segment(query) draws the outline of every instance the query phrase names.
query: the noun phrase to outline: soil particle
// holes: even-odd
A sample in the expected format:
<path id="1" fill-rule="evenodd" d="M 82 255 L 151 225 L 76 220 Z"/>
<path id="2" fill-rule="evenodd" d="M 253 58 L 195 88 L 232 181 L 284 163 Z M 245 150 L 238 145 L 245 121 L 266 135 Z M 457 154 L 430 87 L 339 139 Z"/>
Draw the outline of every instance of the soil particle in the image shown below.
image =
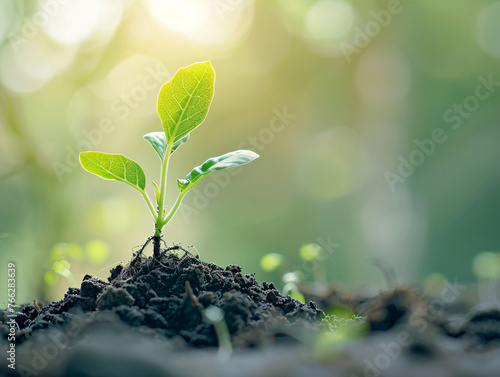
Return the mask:
<path id="1" fill-rule="evenodd" d="M 97 299 L 97 296 L 102 293 L 102 291 L 106 288 L 107 284 L 98 279 L 94 278 L 89 275 L 85 275 L 82 282 L 80 292 L 80 296 L 90 298 Z"/>

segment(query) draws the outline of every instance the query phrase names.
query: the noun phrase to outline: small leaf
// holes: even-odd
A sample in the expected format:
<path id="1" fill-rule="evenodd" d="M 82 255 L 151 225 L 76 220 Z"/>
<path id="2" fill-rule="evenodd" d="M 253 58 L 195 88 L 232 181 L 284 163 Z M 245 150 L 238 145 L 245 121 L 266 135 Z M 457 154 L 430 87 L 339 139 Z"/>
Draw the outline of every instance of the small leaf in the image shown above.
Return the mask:
<path id="1" fill-rule="evenodd" d="M 52 268 L 54 272 L 58 274 L 67 278 L 71 275 L 70 268 L 71 267 L 69 263 L 65 260 L 60 260 L 62 261 L 54 262 Z"/>
<path id="2" fill-rule="evenodd" d="M 282 280 L 286 283 L 296 283 L 300 282 L 303 278 L 303 274 L 299 271 L 292 271 L 286 273 L 282 276 Z"/>
<path id="3" fill-rule="evenodd" d="M 155 194 L 156 202 L 159 206 L 160 192 L 158 186 L 154 181 L 151 181 L 155 189 Z"/>
<path id="4" fill-rule="evenodd" d="M 135 162 L 120 154 L 110 154 L 99 152 L 82 152 L 80 155 L 80 163 L 85 170 L 98 176 L 105 179 L 116 180 L 126 183 L 141 192 L 144 191 L 146 182 L 144 173 L 141 167 Z"/>
<path id="5" fill-rule="evenodd" d="M 144 139 L 148 141 L 152 146 L 155 150 L 159 156 L 161 160 L 163 160 L 166 152 L 167 147 L 167 143 L 166 138 L 164 132 L 152 132 L 144 135 Z M 170 154 L 171 155 L 176 151 L 178 147 L 187 142 L 191 134 L 187 134 L 187 135 L 173 144 Z"/>
<path id="6" fill-rule="evenodd" d="M 163 160 L 166 152 L 167 144 L 164 132 L 152 132 L 143 136 L 144 139 L 150 143 L 159 156 L 161 160 Z"/>
<path id="7" fill-rule="evenodd" d="M 181 191 L 186 190 L 188 186 L 192 187 L 197 183 L 205 176 L 213 171 L 221 170 L 242 165 L 251 162 L 260 156 L 256 153 L 248 150 L 237 150 L 220 156 L 211 158 L 207 160 L 201 165 L 194 168 L 186 177 L 186 179 L 178 179 L 178 185 Z"/>
<path id="8" fill-rule="evenodd" d="M 158 98 L 157 110 L 164 129 L 167 141 L 173 143 L 179 140 L 192 131 L 203 122 L 208 112 L 214 94 L 215 72 L 210 62 L 207 61 L 193 64 L 187 67 L 179 69 L 176 73 L 160 90 Z"/>

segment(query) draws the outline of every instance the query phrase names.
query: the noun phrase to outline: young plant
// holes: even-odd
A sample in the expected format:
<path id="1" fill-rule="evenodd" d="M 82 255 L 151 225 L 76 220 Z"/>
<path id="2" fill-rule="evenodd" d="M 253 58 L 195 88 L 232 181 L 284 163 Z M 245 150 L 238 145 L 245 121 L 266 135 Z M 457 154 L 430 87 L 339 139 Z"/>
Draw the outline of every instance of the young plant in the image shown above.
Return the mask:
<path id="1" fill-rule="evenodd" d="M 171 220 L 177 211 L 185 195 L 206 176 L 212 172 L 242 165 L 251 162 L 260 155 L 248 150 L 238 150 L 216 157 L 211 158 L 195 168 L 183 179 L 178 179 L 177 184 L 179 191 L 177 199 L 168 211 L 165 202 L 167 183 L 167 174 L 171 156 L 179 147 L 188 141 L 191 132 L 202 124 L 208 112 L 214 94 L 215 72 L 210 61 L 193 64 L 187 67 L 179 69 L 171 79 L 161 87 L 158 98 L 157 109 L 163 128 L 163 132 L 152 132 L 143 136 L 149 142 L 158 155 L 161 161 L 161 171 L 159 185 L 152 181 L 155 190 L 156 206 L 153 205 L 146 191 L 146 179 L 143 169 L 135 162 L 120 154 L 110 154 L 99 152 L 80 152 L 80 163 L 85 170 L 105 179 L 121 181 L 129 185 L 138 191 L 144 199 L 154 220 L 154 233 L 152 237 L 154 244 L 154 259 L 158 262 L 160 251 L 160 242 L 163 227 Z"/>

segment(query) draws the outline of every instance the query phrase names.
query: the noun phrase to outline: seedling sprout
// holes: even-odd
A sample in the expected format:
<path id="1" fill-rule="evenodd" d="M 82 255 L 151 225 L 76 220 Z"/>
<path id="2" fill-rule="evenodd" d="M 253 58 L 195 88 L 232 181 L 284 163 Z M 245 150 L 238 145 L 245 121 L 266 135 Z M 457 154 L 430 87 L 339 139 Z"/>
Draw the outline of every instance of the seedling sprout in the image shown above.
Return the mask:
<path id="1" fill-rule="evenodd" d="M 202 124 L 208 112 L 214 94 L 215 72 L 210 61 L 193 64 L 187 67 L 179 69 L 171 79 L 161 87 L 158 98 L 157 111 L 163 127 L 163 131 L 149 133 L 144 136 L 159 156 L 161 163 L 161 171 L 159 183 L 152 181 L 155 191 L 156 207 L 146 193 L 146 178 L 143 170 L 139 164 L 120 154 L 111 154 L 93 151 L 80 153 L 80 161 L 83 168 L 89 172 L 105 179 L 121 181 L 136 189 L 144 199 L 154 220 L 154 234 L 146 243 L 153 239 L 154 245 L 154 261 L 158 262 L 160 251 L 160 242 L 163 228 L 175 215 L 185 195 L 206 176 L 212 172 L 242 165 L 251 162 L 260 155 L 248 150 L 238 150 L 215 157 L 209 159 L 189 172 L 184 179 L 178 179 L 177 184 L 179 191 L 177 199 L 173 205 L 168 209 L 165 202 L 167 185 L 167 175 L 171 156 L 177 149 L 188 141 L 192 131 Z"/>

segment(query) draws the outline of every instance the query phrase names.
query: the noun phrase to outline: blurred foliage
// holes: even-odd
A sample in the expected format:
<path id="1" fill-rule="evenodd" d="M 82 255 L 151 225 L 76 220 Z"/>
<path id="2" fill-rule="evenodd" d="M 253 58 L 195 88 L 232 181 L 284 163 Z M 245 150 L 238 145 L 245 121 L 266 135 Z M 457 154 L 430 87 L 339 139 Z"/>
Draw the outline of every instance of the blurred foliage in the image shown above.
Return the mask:
<path id="1" fill-rule="evenodd" d="M 498 234 L 500 169 L 498 87 L 454 131 L 444 118 L 445 113 L 474 94 L 480 77 L 500 81 L 500 2 L 493 0 L 400 1 L 400 12 L 388 13 L 388 0 L 245 0 L 241 2 L 198 0 L 75 0 L 67 1 L 3 0 L 0 4 L 0 267 L 11 260 L 17 263 L 18 302 L 59 298 L 69 283 L 44 277 L 53 264 L 51 252 L 56 244 L 81 245 L 88 262 L 71 255 L 71 272 L 78 282 L 86 272 L 104 278 L 111 265 L 129 260 L 132 250 L 153 233 L 153 222 L 135 192 L 117 183 L 115 189 L 84 173 L 77 162 L 78 151 L 91 149 L 123 153 L 143 165 L 147 176 L 157 175 L 156 158 L 141 135 L 162 129 L 155 109 L 158 90 L 178 68 L 196 61 L 211 60 L 217 72 L 216 95 L 208 119 L 190 139 L 191 148 L 177 152 L 170 177 L 182 177 L 195 166 L 220 150 L 253 149 L 262 156 L 241 175 L 215 175 L 183 202 L 184 208 L 174 219 L 164 241 L 196 246 L 205 260 L 221 264 L 240 263 L 246 272 L 258 271 L 258 280 L 269 280 L 274 274 L 260 269 L 261 256 L 278 252 L 299 267 L 304 265 L 297 250 L 328 235 L 341 246 L 320 264 L 330 279 L 353 285 L 384 286 L 380 273 L 365 261 L 376 257 L 389 262 L 404 281 L 421 280 L 432 272 L 463 281 L 475 279 L 471 266 L 474 256 L 486 250 L 500 250 Z M 448 137 L 392 193 L 384 174 L 397 171 L 400 157 L 407 159 L 416 148 L 415 139 L 429 139 L 436 128 L 445 129 Z M 170 194 L 175 195 L 175 179 L 169 180 Z M 0 268 L 0 282 L 5 280 L 6 268 Z M 364 38 L 369 42 L 357 46 L 354 41 Z M 357 48 L 345 54 L 346 43 Z M 208 135 L 223 135 L 215 141 Z M 368 30 L 374 37 L 362 37 Z"/>

